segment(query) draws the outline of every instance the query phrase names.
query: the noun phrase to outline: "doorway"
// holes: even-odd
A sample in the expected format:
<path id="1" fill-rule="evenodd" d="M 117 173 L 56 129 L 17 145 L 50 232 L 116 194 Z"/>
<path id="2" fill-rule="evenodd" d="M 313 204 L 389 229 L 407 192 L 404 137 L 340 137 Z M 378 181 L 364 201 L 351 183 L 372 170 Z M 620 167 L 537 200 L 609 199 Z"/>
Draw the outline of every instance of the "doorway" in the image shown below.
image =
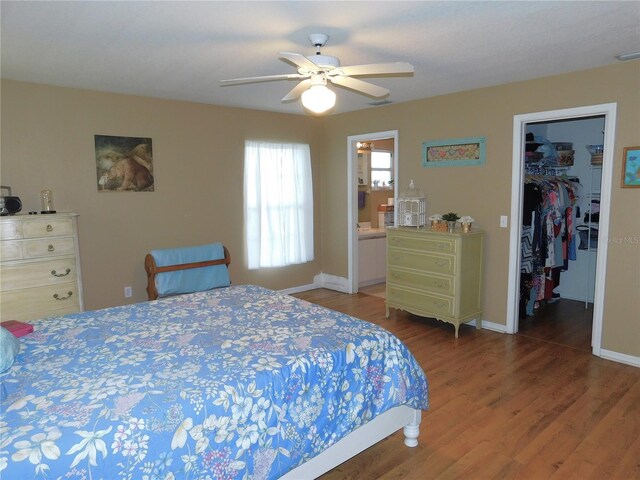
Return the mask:
<path id="1" fill-rule="evenodd" d="M 358 204 L 359 179 L 358 142 L 373 142 L 391 139 L 393 144 L 392 159 L 393 165 L 392 170 L 394 179 L 398 179 L 398 130 L 378 132 L 350 136 L 347 138 L 348 158 L 348 229 L 348 293 L 358 293 L 360 281 L 359 274 L 359 259 Z M 388 191 L 394 199 L 397 198 L 397 182 L 393 181 L 393 188 Z"/>
<path id="2" fill-rule="evenodd" d="M 521 252 L 524 168 L 523 155 L 525 148 L 526 129 L 528 124 L 602 116 L 604 120 L 603 143 L 604 147 L 601 182 L 597 259 L 595 263 L 595 291 L 593 297 L 593 323 L 591 335 L 591 350 L 594 355 L 600 356 L 603 315 L 604 293 L 606 274 L 607 248 L 606 238 L 609 225 L 609 210 L 612 180 L 613 162 L 613 153 L 615 133 L 616 103 L 598 105 L 519 115 L 514 116 L 513 139 L 512 189 L 508 295 L 507 316 L 507 333 L 517 333 L 519 324 L 520 292 Z"/>

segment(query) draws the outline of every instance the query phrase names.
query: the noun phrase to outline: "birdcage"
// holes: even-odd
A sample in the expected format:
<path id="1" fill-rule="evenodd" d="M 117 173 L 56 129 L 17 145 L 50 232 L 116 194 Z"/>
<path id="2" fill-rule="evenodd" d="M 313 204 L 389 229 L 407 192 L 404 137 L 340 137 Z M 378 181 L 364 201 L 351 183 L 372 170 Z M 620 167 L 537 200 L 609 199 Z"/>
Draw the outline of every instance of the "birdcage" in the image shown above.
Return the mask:
<path id="1" fill-rule="evenodd" d="M 426 200 L 421 191 L 415 187 L 413 180 L 411 180 L 409 188 L 404 190 L 403 195 L 398 198 L 397 212 L 398 225 L 401 226 L 420 227 L 426 225 Z"/>

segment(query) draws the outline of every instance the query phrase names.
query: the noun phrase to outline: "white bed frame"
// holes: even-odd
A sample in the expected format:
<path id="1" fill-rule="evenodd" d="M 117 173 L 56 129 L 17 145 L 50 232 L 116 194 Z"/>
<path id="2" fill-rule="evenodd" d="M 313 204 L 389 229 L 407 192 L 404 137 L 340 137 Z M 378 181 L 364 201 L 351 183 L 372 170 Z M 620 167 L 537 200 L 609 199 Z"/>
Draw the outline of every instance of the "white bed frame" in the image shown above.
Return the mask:
<path id="1" fill-rule="evenodd" d="M 337 466 L 402 428 L 404 429 L 405 438 L 404 442 L 409 448 L 418 446 L 419 426 L 421 419 L 421 411 L 405 406 L 398 406 L 380 415 L 342 439 L 325 451 L 281 477 L 282 480 L 304 480 L 316 478 Z"/>

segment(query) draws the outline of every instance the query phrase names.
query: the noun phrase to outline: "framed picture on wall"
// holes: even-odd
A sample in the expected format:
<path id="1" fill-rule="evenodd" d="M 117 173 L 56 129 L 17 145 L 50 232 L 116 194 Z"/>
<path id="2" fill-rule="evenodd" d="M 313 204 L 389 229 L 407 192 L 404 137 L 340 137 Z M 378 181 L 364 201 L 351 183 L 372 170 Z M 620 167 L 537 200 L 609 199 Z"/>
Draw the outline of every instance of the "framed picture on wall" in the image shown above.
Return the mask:
<path id="1" fill-rule="evenodd" d="M 483 165 L 485 163 L 486 149 L 486 137 L 471 137 L 469 138 L 462 138 L 423 142 L 422 151 L 422 167 L 457 166 Z"/>
<path id="2" fill-rule="evenodd" d="M 154 192 L 154 187 L 152 138 L 128 137 L 101 135 L 95 135 L 95 150 L 97 181 L 98 192 L 118 192 L 122 191 L 145 192 Z"/>
<path id="3" fill-rule="evenodd" d="M 625 147 L 623 153 L 622 187 L 623 188 L 640 188 L 640 146 L 636 146 L 634 147 Z"/>

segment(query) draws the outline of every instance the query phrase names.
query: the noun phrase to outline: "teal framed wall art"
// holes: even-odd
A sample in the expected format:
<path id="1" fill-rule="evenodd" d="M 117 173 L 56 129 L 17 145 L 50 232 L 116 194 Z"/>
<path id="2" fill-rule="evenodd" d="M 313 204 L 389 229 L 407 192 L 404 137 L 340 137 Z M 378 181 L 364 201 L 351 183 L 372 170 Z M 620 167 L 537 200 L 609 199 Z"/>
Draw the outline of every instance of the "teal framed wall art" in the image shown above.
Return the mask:
<path id="1" fill-rule="evenodd" d="M 422 148 L 422 167 L 428 167 L 484 165 L 486 154 L 486 137 L 470 137 L 468 138 L 462 138 L 433 141 L 424 142 Z"/>
<path id="2" fill-rule="evenodd" d="M 640 146 L 636 146 L 634 147 L 625 147 L 624 150 L 623 157 L 622 188 L 640 188 Z"/>

